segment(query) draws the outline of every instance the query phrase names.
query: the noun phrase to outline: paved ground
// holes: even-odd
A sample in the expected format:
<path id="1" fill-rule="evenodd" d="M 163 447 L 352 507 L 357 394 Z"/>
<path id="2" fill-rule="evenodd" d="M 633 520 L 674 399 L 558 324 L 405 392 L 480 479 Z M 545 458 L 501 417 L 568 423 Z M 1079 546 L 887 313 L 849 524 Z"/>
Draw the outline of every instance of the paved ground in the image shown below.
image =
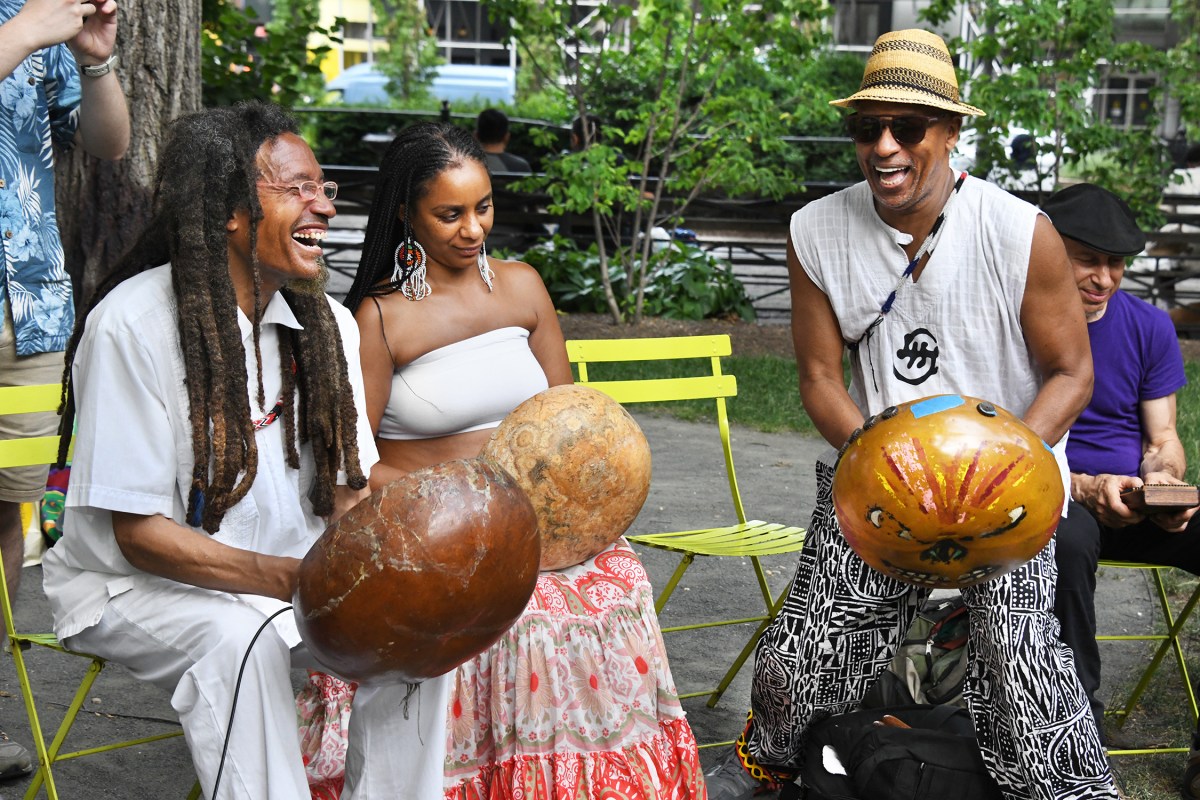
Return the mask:
<path id="1" fill-rule="evenodd" d="M 651 494 L 631 533 L 705 526 L 732 519 L 715 427 L 681 422 L 670 418 L 639 416 L 652 447 L 654 470 Z M 822 444 L 812 438 L 791 434 L 766 434 L 734 428 L 738 475 L 747 513 L 754 518 L 807 525 L 814 491 L 811 465 Z M 195 778 L 182 739 L 177 739 L 69 763 L 56 769 L 62 796 L 88 799 L 185 798 Z M 110 666 L 95 687 L 69 744 L 75 747 L 91 746 L 105 737 L 126 738 L 178 729 L 166 694 L 134 681 L 118 667 Z M 749 564 L 728 559 L 701 559 L 692 569 L 661 617 L 665 626 L 719 611 L 732 616 L 753 613 L 756 591 Z M 716 683 L 750 634 L 749 629 L 725 628 L 666 635 L 674 676 L 682 692 Z M 1105 630 L 1124 631 L 1146 627 L 1150 618 L 1149 594 L 1141 577 L 1115 573 L 1101 576 L 1101 625 Z M 746 667 L 716 709 L 708 709 L 701 698 L 684 702 L 697 737 L 702 744 L 728 740 L 740 730 L 748 704 L 750 666 Z M 33 652 L 29 656 L 41 696 L 40 713 L 44 726 L 56 725 L 71 691 L 66 684 L 84 665 L 56 654 Z M 5 658 L 0 666 L 0 727 L 15 739 L 29 745 L 29 734 L 11 663 Z M 40 567 L 26 568 L 18 608 L 18 624 L 22 629 L 47 628 L 50 614 L 40 591 Z M 672 555 L 643 550 L 644 561 L 657 586 L 661 586 L 675 566 Z M 767 560 L 774 592 L 782 591 L 793 571 L 795 556 L 780 556 Z M 1106 682 L 1121 680 L 1138 661 L 1105 653 Z M 0 783 L 0 800 L 23 795 L 28 779 Z M 704 749 L 701 758 L 708 765 L 718 756 L 720 749 Z"/>

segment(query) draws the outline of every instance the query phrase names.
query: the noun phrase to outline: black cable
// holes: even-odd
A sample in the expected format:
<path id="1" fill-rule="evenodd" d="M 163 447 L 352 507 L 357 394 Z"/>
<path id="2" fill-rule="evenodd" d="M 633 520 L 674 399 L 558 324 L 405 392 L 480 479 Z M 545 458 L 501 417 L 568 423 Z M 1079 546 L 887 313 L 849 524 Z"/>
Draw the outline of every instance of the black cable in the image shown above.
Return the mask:
<path id="1" fill-rule="evenodd" d="M 292 606 L 288 605 L 269 615 L 253 636 L 248 645 L 239 670 L 232 699 L 230 714 L 218 769 L 212 791 L 212 798 L 216 798 L 226 757 L 233 724 L 237 700 L 245 668 L 251 651 L 258 638 L 268 625 L 278 616 L 286 611 L 292 610 Z"/>

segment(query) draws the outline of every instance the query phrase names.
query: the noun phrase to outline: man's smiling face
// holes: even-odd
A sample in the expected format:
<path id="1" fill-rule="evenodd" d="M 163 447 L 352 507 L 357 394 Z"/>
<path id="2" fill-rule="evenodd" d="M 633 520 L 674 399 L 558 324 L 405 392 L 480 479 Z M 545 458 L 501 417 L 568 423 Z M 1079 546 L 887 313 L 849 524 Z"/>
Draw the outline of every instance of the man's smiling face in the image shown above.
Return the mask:
<path id="1" fill-rule="evenodd" d="M 321 190 L 310 200 L 303 199 L 298 188 L 304 182 L 324 183 L 323 172 L 307 143 L 296 134 L 286 133 L 263 144 L 257 155 L 259 200 L 263 215 L 257 226 L 256 257 L 264 297 L 295 280 L 315 280 L 323 274 L 323 252 L 321 244 L 328 230 L 328 220 L 336 214 L 333 203 Z M 230 273 L 251 275 L 252 265 L 249 252 L 249 214 L 239 210 L 230 221 Z"/>
<path id="2" fill-rule="evenodd" d="M 897 141 L 890 127 L 884 129 L 876 142 L 855 144 L 857 161 L 870 187 L 881 215 L 885 218 L 919 212 L 924 209 L 931 195 L 940 200 L 939 193 L 945 189 L 952 173 L 949 163 L 949 156 L 958 140 L 962 117 L 924 106 L 868 101 L 855 103 L 855 112 L 863 116 L 902 117 L 942 117 L 927 128 L 923 139 L 915 144 L 903 144 Z"/>

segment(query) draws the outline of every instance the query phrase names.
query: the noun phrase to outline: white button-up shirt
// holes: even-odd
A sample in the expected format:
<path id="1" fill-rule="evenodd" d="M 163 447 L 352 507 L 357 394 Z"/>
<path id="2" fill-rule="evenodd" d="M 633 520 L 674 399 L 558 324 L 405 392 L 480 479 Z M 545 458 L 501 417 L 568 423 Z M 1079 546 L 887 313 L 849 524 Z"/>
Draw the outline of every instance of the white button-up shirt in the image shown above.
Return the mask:
<path id="1" fill-rule="evenodd" d="M 111 513 L 160 514 L 184 526 L 193 462 L 189 406 L 169 266 L 161 266 L 129 279 L 116 288 L 91 314 L 75 359 L 74 384 L 77 407 L 77 430 L 62 538 L 44 557 L 44 586 L 54 614 L 56 633 L 61 640 L 97 623 L 108 600 L 145 580 L 163 580 L 134 568 L 121 553 L 112 528 Z M 249 493 L 227 512 L 214 538 L 235 547 L 282 556 L 302 557 L 325 529 L 325 521 L 314 514 L 308 495 L 315 473 L 310 446 L 302 446 L 300 471 L 287 467 L 282 422 L 275 422 L 257 432 L 258 470 Z M 263 313 L 260 336 L 265 407 L 258 407 L 257 368 L 250 321 L 238 310 L 246 361 L 251 414 L 256 420 L 266 415 L 280 397 L 282 378 L 279 349 L 279 327 L 302 328 L 284 297 L 276 292 Z M 366 414 L 358 347 L 359 333 L 350 311 L 329 299 L 339 327 L 357 409 L 360 462 L 365 475 L 378 459 Z M 200 528 L 189 534 L 207 536 Z"/>

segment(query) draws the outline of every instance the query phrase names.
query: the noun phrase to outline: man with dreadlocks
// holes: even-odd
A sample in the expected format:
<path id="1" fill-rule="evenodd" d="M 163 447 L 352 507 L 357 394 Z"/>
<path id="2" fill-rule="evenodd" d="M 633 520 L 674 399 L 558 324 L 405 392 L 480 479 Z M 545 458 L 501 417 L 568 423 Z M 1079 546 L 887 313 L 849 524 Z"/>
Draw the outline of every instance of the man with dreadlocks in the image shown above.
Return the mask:
<path id="1" fill-rule="evenodd" d="M 172 693 L 206 798 L 308 798 L 290 680 L 292 666 L 314 665 L 296 631 L 288 605 L 296 588 L 300 560 L 329 523 L 366 494 L 366 473 L 378 459 L 364 411 L 357 328 L 351 315 L 320 291 L 326 273 L 321 249 L 336 193 L 290 116 L 275 106 L 255 103 L 203 111 L 173 122 L 160 158 L 152 223 L 81 317 L 67 351 L 72 397 L 62 430 L 77 420 L 76 448 L 63 538 L 45 560 L 45 585 L 59 638 L 70 647 L 103 656 Z M 393 716 L 388 729 L 369 730 L 348 746 L 377 769 L 380 782 L 362 781 L 357 797 L 427 797 L 440 789 L 442 719 Z M 419 786 L 424 762 L 432 763 L 430 793 Z M 387 751 L 387 758 L 371 758 L 375 746 Z"/>

